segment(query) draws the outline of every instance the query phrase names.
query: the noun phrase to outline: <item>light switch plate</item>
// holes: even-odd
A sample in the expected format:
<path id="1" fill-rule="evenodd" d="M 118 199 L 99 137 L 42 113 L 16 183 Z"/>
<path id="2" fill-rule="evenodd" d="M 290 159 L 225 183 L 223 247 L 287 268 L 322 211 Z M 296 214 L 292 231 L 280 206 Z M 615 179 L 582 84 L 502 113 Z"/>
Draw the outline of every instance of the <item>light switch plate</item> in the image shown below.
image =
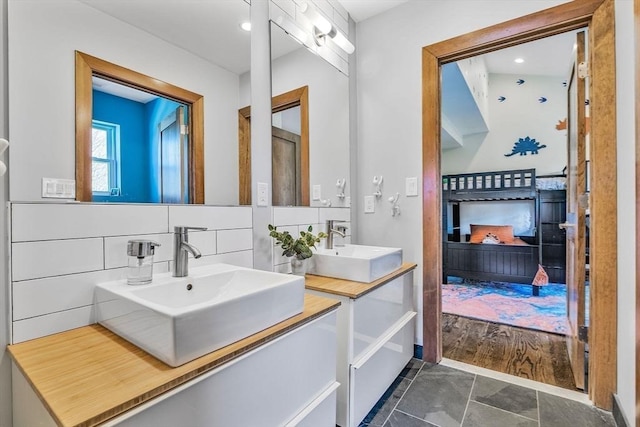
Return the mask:
<path id="1" fill-rule="evenodd" d="M 418 196 L 417 177 L 407 177 L 406 180 L 406 185 L 405 192 L 407 197 Z"/>
<path id="2" fill-rule="evenodd" d="M 76 197 L 75 188 L 76 185 L 75 180 L 48 178 L 42 178 L 42 198 L 50 198 L 73 199 Z"/>
<path id="3" fill-rule="evenodd" d="M 364 213 L 374 213 L 375 211 L 375 207 L 374 196 L 365 196 L 364 199 Z"/>
<path id="4" fill-rule="evenodd" d="M 258 182 L 257 185 L 257 194 L 258 192 L 257 206 L 268 206 L 268 184 L 266 183 L 262 183 Z"/>
<path id="5" fill-rule="evenodd" d="M 350 196 L 346 196 L 345 199 L 345 207 L 351 207 L 351 198 Z"/>
<path id="6" fill-rule="evenodd" d="M 313 185 L 312 190 L 312 200 L 316 201 L 321 199 L 321 185 Z"/>

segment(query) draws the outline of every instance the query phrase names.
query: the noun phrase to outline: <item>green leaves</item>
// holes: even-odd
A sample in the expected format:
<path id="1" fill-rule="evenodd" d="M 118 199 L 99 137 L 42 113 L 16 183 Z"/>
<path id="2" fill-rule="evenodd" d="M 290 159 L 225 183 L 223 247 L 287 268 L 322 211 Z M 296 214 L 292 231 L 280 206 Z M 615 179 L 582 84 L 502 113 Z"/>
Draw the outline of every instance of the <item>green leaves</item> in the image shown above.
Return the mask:
<path id="1" fill-rule="evenodd" d="M 300 237 L 296 239 L 293 238 L 288 231 L 279 232 L 275 226 L 269 224 L 268 227 L 270 237 L 276 239 L 276 244 L 281 246 L 283 250 L 282 255 L 289 257 L 295 256 L 297 259 L 301 260 L 309 258 L 313 255 L 311 248 L 315 248 L 315 245 L 320 242 L 322 238 L 326 238 L 327 234 L 323 232 L 319 232 L 317 236 L 312 233 L 312 226 L 309 226 L 306 232 L 301 230 Z"/>

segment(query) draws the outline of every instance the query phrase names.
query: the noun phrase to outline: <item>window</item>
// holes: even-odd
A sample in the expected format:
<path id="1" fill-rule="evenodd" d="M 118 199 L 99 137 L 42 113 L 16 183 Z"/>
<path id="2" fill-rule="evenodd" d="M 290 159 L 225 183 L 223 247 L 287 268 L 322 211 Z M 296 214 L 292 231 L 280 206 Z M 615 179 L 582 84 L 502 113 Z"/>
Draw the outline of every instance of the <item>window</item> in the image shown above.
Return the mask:
<path id="1" fill-rule="evenodd" d="M 92 193 L 100 195 L 119 195 L 119 137 L 120 125 L 94 120 L 92 122 Z"/>

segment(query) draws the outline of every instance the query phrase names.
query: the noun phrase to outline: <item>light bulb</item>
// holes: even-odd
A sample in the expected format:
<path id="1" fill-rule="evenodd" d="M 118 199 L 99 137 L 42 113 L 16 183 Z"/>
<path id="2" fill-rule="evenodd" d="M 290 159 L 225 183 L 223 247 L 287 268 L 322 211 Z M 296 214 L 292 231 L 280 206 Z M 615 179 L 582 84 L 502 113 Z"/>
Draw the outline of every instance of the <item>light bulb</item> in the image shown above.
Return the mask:
<path id="1" fill-rule="evenodd" d="M 319 13 L 311 6 L 307 3 L 303 3 L 300 8 L 301 12 L 307 17 L 316 28 L 319 33 L 325 34 L 329 34 L 332 29 L 332 24 L 323 16 Z"/>
<path id="2" fill-rule="evenodd" d="M 351 54 L 354 52 L 355 48 L 353 44 L 339 31 L 334 29 L 335 35 L 331 36 L 334 43 L 344 50 L 347 54 Z"/>

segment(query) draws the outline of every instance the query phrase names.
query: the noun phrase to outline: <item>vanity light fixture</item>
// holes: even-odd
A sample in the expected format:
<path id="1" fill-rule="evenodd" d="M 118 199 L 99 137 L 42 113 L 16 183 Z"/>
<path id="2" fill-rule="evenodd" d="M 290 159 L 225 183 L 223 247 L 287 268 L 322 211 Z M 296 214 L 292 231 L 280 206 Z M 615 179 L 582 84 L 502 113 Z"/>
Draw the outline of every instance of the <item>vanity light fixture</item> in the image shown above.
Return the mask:
<path id="1" fill-rule="evenodd" d="M 304 2 L 300 7 L 300 10 L 304 16 L 308 19 L 313 26 L 313 33 L 315 41 L 319 46 L 325 45 L 326 37 L 330 37 L 333 42 L 348 54 L 352 54 L 355 49 L 354 45 L 332 24 L 313 7 L 308 3 Z"/>

